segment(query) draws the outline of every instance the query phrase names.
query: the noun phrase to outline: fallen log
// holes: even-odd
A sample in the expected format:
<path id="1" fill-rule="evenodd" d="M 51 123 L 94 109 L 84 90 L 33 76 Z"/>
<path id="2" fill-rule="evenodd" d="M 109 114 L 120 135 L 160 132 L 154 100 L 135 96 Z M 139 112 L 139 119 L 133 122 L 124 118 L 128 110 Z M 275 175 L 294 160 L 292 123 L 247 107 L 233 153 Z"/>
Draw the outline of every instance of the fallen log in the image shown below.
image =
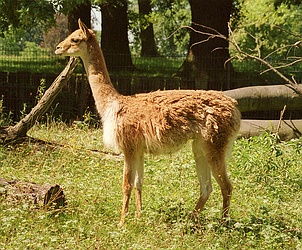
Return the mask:
<path id="1" fill-rule="evenodd" d="M 271 85 L 269 86 L 256 86 L 246 87 L 230 90 L 224 91 L 224 94 L 233 98 L 237 100 L 239 109 L 242 112 L 248 111 L 271 110 L 282 110 L 285 104 L 288 110 L 302 110 L 302 96 L 294 90 L 288 85 Z M 302 84 L 299 84 L 298 87 L 302 89 Z"/>
<path id="2" fill-rule="evenodd" d="M 23 182 L 16 180 L 8 180 L 0 177 L 0 197 L 3 197 L 13 203 L 24 202 L 32 205 L 38 208 L 43 208 L 48 210 L 51 209 L 58 209 L 62 208 L 67 205 L 67 204 L 63 190 L 59 185 L 55 184 L 47 184 L 39 185 L 35 183 L 29 182 Z"/>
<path id="3" fill-rule="evenodd" d="M 59 93 L 62 89 L 68 82 L 72 75 L 75 67 L 77 63 L 77 59 L 73 57 L 70 57 L 69 61 L 64 69 L 54 81 L 51 85 L 46 91 L 35 107 L 33 107 L 29 114 L 28 114 L 15 125 L 7 127 L 0 127 L 0 143 L 8 143 L 19 139 L 26 136 L 28 130 L 34 125 L 36 121 L 38 121 L 40 117 L 44 115 L 51 105 Z"/>
<path id="4" fill-rule="evenodd" d="M 299 138 L 302 136 L 302 120 L 242 120 L 241 123 L 241 129 L 240 127 L 239 137 L 243 137 L 246 138 L 259 135 L 265 132 L 271 132 L 277 134 L 281 140 L 288 140 L 292 139 Z"/>

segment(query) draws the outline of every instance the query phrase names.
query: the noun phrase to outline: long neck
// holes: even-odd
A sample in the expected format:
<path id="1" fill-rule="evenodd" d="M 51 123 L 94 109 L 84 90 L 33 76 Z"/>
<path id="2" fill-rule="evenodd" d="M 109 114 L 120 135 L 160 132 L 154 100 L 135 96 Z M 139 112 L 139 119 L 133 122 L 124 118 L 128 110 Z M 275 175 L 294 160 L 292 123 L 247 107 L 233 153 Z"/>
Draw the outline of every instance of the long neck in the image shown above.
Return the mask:
<path id="1" fill-rule="evenodd" d="M 118 98 L 119 94 L 112 85 L 102 52 L 97 42 L 93 40 L 92 42 L 88 44 L 88 51 L 87 55 L 81 57 L 83 61 L 86 72 L 93 96 L 95 100 L 96 106 L 101 116 L 109 103 L 114 100 Z"/>

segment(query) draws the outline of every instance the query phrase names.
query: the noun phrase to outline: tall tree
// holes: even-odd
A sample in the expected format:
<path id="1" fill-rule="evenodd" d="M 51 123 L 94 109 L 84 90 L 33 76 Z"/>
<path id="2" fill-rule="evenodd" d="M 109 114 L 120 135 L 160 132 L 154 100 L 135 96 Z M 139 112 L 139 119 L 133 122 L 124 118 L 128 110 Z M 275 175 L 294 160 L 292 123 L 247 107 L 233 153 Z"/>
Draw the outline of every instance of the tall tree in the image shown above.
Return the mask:
<path id="1" fill-rule="evenodd" d="M 155 42 L 153 25 L 151 21 L 150 20 L 150 14 L 152 13 L 151 4 L 151 0 L 138 0 L 139 11 L 140 17 L 140 27 L 141 33 L 140 31 L 141 45 L 141 56 L 156 56 L 159 54 L 158 53 Z"/>
<path id="2" fill-rule="evenodd" d="M 54 49 L 58 43 L 68 36 L 69 33 L 68 28 L 68 19 L 66 15 L 60 14 L 56 14 L 56 27 L 51 28 L 51 29 L 46 32 L 43 33 L 43 37 L 45 45 L 45 47 L 49 48 Z"/>
<path id="3" fill-rule="evenodd" d="M 91 1 L 89 0 L 85 0 L 81 2 L 81 3 L 73 5 L 69 12 L 68 13 L 68 29 L 70 33 L 71 33 L 77 29 L 78 29 L 78 20 L 79 18 L 86 24 L 88 28 L 91 28 Z"/>
<path id="4" fill-rule="evenodd" d="M 228 89 L 229 87 L 227 79 L 229 69 L 225 67 L 225 63 L 229 58 L 228 42 L 226 40 L 218 38 L 213 38 L 205 33 L 215 33 L 214 30 L 228 37 L 228 21 L 229 23 L 232 7 L 232 0 L 218 0 L 214 1 L 202 0 L 189 0 L 192 16 L 192 21 L 191 28 L 197 31 L 192 30 L 190 34 L 190 39 L 187 57 L 181 68 L 181 75 L 195 80 L 196 88 L 213 89 Z"/>
<path id="5" fill-rule="evenodd" d="M 109 0 L 100 4 L 102 16 L 102 23 L 101 46 L 103 51 L 107 66 L 109 70 L 119 70 L 132 69 L 133 65 L 129 46 L 128 31 L 128 25 L 127 4 L 127 0 Z"/>

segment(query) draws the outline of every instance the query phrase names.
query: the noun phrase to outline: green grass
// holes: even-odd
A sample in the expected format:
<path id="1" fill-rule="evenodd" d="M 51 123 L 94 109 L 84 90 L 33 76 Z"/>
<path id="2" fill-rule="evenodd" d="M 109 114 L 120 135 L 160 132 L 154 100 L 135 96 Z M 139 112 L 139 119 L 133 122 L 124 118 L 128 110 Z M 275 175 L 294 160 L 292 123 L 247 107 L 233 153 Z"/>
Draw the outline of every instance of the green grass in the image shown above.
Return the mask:
<path id="1" fill-rule="evenodd" d="M 46 49 L 42 49 L 38 50 L 29 50 L 25 52 L 21 52 L 17 55 L 6 55 L 2 53 L 0 56 L 0 67 L 1 71 L 6 72 L 19 72 L 42 73 L 57 73 L 61 71 L 64 67 L 66 63 L 66 57 L 62 57 L 56 56 L 53 52 Z M 119 76 L 127 76 L 131 75 L 140 76 L 170 76 L 178 70 L 182 63 L 185 57 L 173 57 L 169 58 L 163 57 L 147 57 L 132 56 L 132 61 L 135 66 L 136 70 L 133 72 L 125 70 L 120 70 L 116 72 L 111 72 L 112 75 Z M 79 65 L 77 71 L 81 72 Z M 124 59 L 121 56 L 120 60 Z"/>
<path id="2" fill-rule="evenodd" d="M 67 197 L 68 207 L 59 214 L 54 215 L 41 209 L 36 209 L 24 203 L 13 204 L 0 195 L 0 249 L 275 249 L 302 249 L 302 213 L 301 208 L 302 190 L 302 139 L 288 142 L 277 143 L 273 136 L 268 134 L 248 139 L 239 139 L 235 142 L 232 156 L 229 161 L 229 174 L 234 187 L 231 208 L 231 219 L 225 224 L 221 223 L 220 216 L 222 200 L 218 186 L 214 181 L 214 191 L 207 203 L 205 209 L 200 215 L 200 226 L 192 222 L 188 219 L 198 197 L 198 185 L 191 151 L 189 145 L 176 154 L 164 156 L 147 156 L 145 162 L 145 176 L 143 196 L 143 212 L 140 218 L 135 218 L 135 202 L 132 196 L 129 215 L 124 228 L 117 228 L 122 202 L 122 194 L 121 189 L 123 160 L 121 156 L 113 154 L 103 148 L 101 130 L 88 128 L 85 124 L 79 124 L 69 127 L 60 122 L 47 125 L 38 125 L 30 130 L 29 135 L 53 143 L 43 144 L 30 140 L 18 146 L 0 146 L 0 177 L 40 183 L 56 183 L 62 186 Z"/>
<path id="3" fill-rule="evenodd" d="M 164 57 L 132 57 L 133 63 L 135 66 L 137 70 L 136 70 L 135 74 L 139 75 L 146 74 L 144 75 L 156 76 L 160 76 L 164 77 L 165 76 L 169 77 L 176 73 L 177 71 L 181 66 L 185 58 L 183 57 L 168 57 L 170 58 Z"/>
<path id="4" fill-rule="evenodd" d="M 37 54 L 33 53 L 29 53 L 25 56 L 19 55 L 0 55 L 0 65 L 1 71 L 6 72 L 15 72 L 13 73 L 19 72 L 42 73 L 57 73 L 61 71 L 66 63 L 65 59 L 57 57 L 48 53 L 41 53 Z"/>

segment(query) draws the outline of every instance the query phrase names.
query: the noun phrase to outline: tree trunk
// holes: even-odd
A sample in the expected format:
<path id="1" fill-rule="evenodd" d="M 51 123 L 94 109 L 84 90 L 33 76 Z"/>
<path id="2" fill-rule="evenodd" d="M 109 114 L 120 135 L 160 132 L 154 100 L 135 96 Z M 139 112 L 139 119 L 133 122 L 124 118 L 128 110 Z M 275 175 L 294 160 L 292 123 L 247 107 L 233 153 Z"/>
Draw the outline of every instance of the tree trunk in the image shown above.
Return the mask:
<path id="1" fill-rule="evenodd" d="M 86 0 L 81 3 L 82 4 L 75 5 L 73 9 L 68 13 L 68 29 L 70 34 L 74 31 L 78 29 L 79 29 L 78 19 L 80 18 L 83 23 L 89 28 L 91 28 L 91 2 L 90 0 Z M 79 99 L 81 102 L 79 106 L 81 107 L 85 107 L 84 109 L 82 108 L 79 111 L 78 116 L 82 118 L 87 107 L 91 110 L 94 110 L 94 104 L 89 103 L 89 99 L 93 99 L 92 94 L 90 90 L 89 93 L 87 97 L 85 92 L 80 90 L 79 95 Z M 81 88 L 84 89 L 90 89 L 89 84 L 87 81 L 82 81 Z M 85 72 L 84 66 L 82 68 L 82 73 L 84 76 Z"/>
<path id="2" fill-rule="evenodd" d="M 31 204 L 39 208 L 52 209 L 50 208 L 57 209 L 64 207 L 67 204 L 63 190 L 59 185 L 54 184 L 54 185 L 50 184 L 38 185 L 34 183 L 28 182 L 24 182 L 0 178 L 0 196 L 5 196 L 6 199 L 13 203 L 25 202 Z"/>
<path id="3" fill-rule="evenodd" d="M 229 75 L 232 71 L 231 63 L 225 64 L 230 57 L 229 52 L 229 45 L 227 40 L 218 38 L 211 38 L 210 35 L 202 34 L 191 30 L 189 46 L 187 57 L 180 69 L 180 75 L 183 77 L 195 80 L 196 89 L 212 89 L 223 90 L 230 89 Z M 191 27 L 198 31 L 208 33 L 215 33 L 214 29 L 228 38 L 228 23 L 230 19 L 232 4 L 232 0 L 218 0 L 214 1 L 202 0 L 189 0 L 191 8 L 192 18 L 192 22 Z"/>
<path id="4" fill-rule="evenodd" d="M 75 5 L 73 9 L 69 12 L 68 17 L 68 27 L 69 33 L 71 33 L 76 30 L 79 29 L 78 22 L 79 17 L 83 23 L 84 22 L 87 26 L 89 28 L 91 28 L 91 2 L 90 0 L 86 0 L 85 2 L 78 5 Z"/>
<path id="5" fill-rule="evenodd" d="M 264 86 L 246 87 L 232 90 L 224 91 L 224 94 L 233 98 L 238 101 L 238 106 L 241 112 L 251 111 L 270 110 L 279 110 L 281 111 L 286 104 L 286 110 L 302 110 L 302 95 L 297 94 L 289 85 L 271 85 L 269 86 Z M 302 84 L 299 85 L 301 89 Z"/>
<path id="6" fill-rule="evenodd" d="M 116 71 L 123 70 L 133 70 L 133 65 L 129 46 L 128 33 L 128 25 L 127 4 L 127 0 L 112 0 L 101 5 L 102 20 L 102 24 L 101 45 L 108 70 L 112 70 Z"/>
<path id="7" fill-rule="evenodd" d="M 27 115 L 14 126 L 12 126 L 5 128 L 0 128 L 0 142 L 7 143 L 15 140 L 22 137 L 25 137 L 28 131 L 43 114 L 47 111 L 58 94 L 61 90 L 68 82 L 72 75 L 74 69 L 76 65 L 76 58 L 71 57 L 68 63 L 65 68 L 55 80 L 52 84 L 47 90 L 38 103 Z"/>
<path id="8" fill-rule="evenodd" d="M 158 54 L 155 42 L 153 24 L 148 21 L 145 17 L 151 14 L 151 0 L 138 0 L 139 11 L 140 17 L 140 26 L 141 34 L 140 32 L 141 44 L 141 56 L 143 57 L 154 56 L 158 56 Z"/>

